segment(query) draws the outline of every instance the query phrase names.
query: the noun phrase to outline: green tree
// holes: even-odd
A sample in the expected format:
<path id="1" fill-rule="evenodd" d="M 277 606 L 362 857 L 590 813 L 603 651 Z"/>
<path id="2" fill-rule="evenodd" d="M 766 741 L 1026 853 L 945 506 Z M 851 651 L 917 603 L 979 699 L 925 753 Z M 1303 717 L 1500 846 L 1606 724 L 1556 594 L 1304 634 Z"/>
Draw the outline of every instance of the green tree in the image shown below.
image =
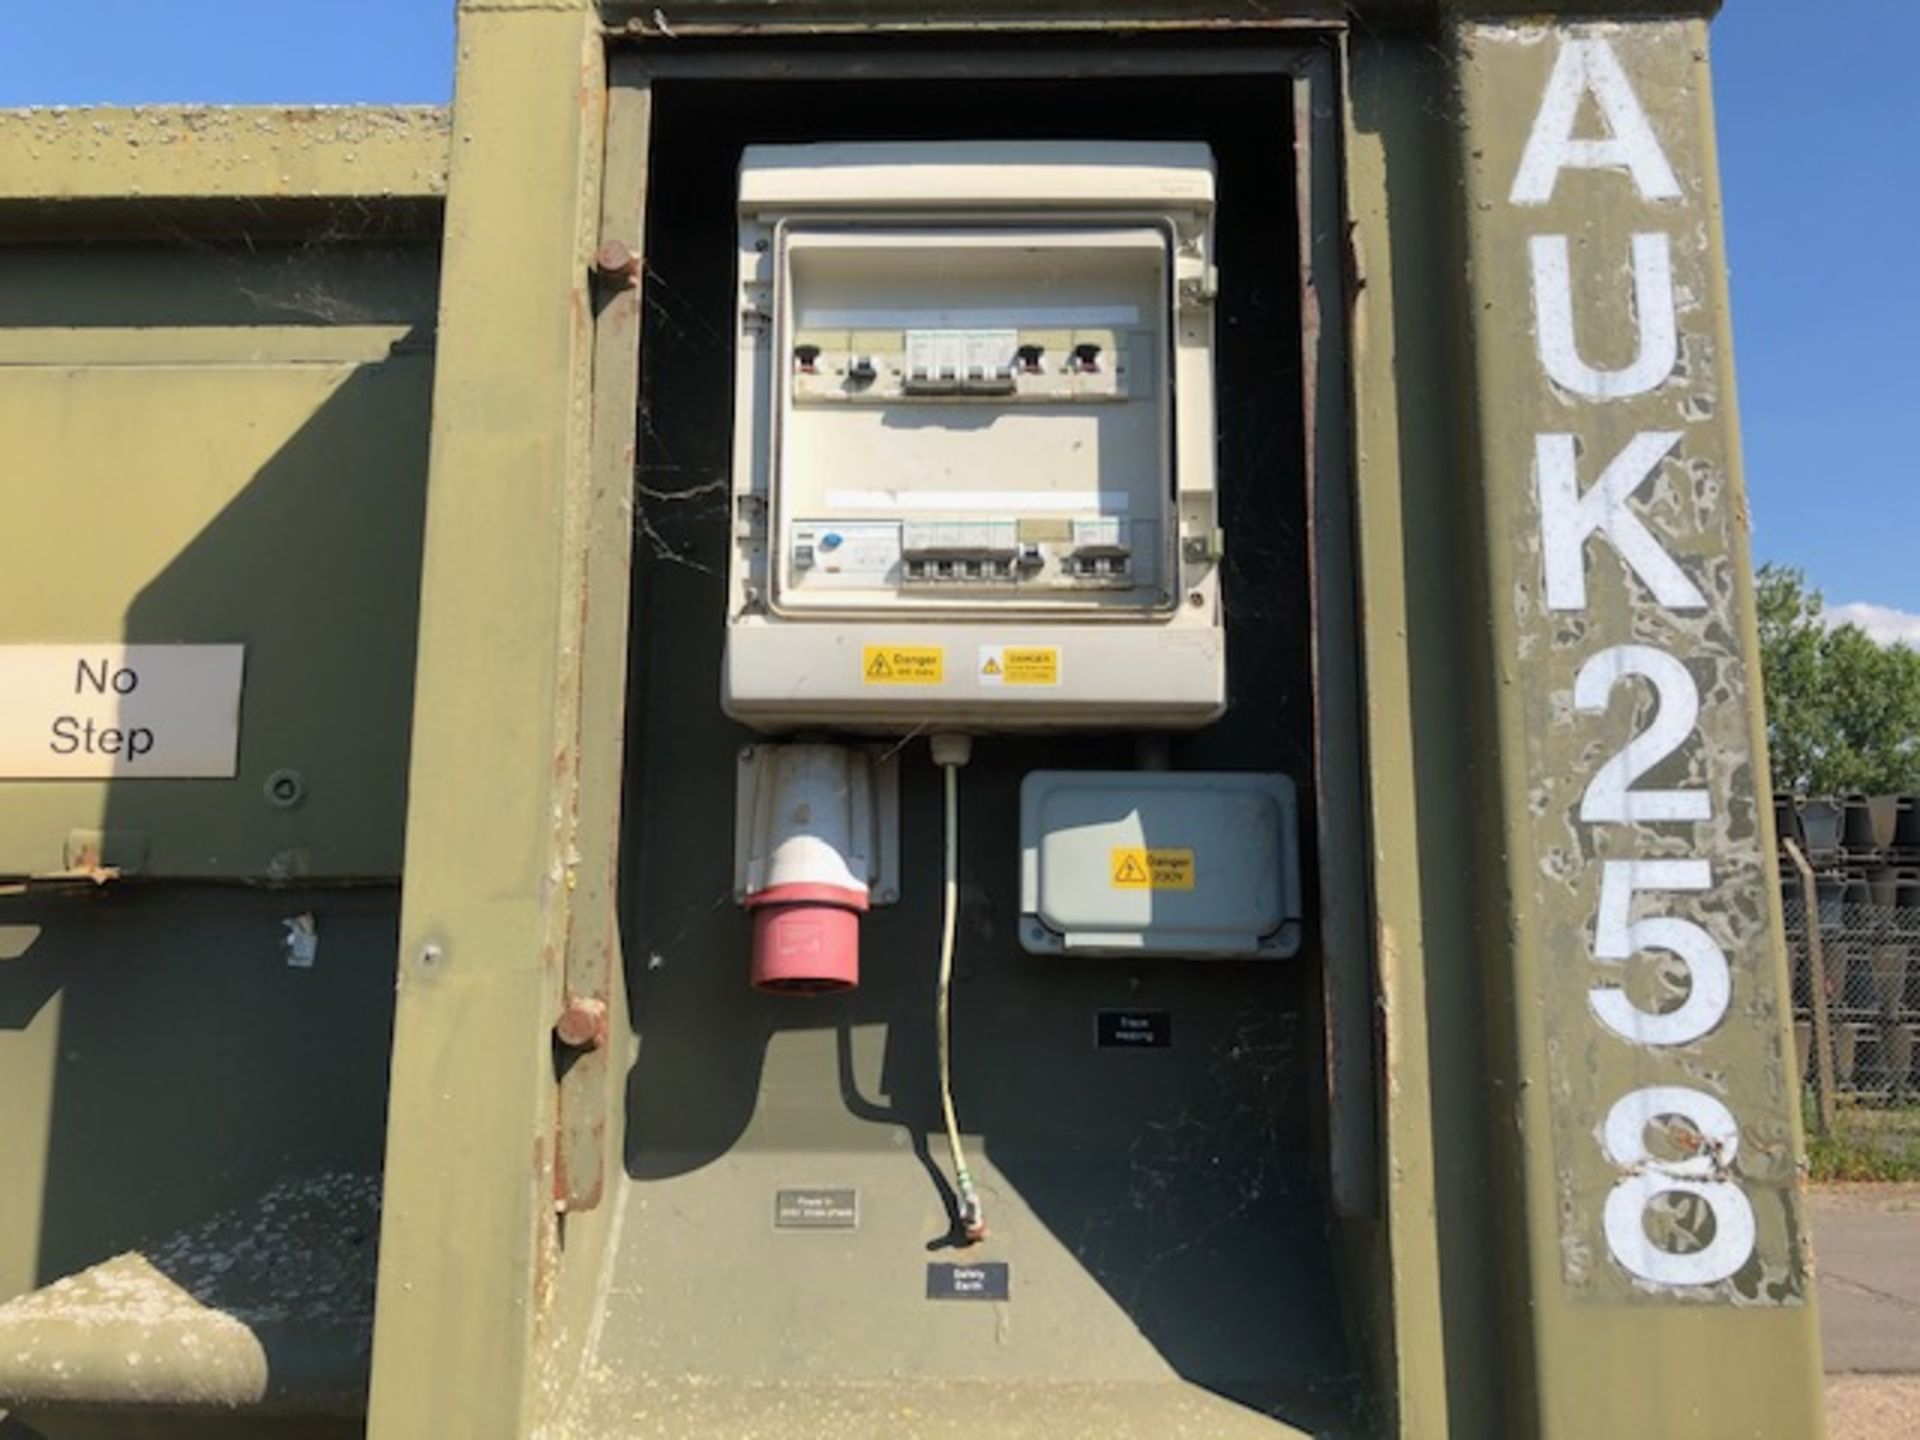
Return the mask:
<path id="1" fill-rule="evenodd" d="M 1827 629 L 1821 618 L 1823 599 L 1799 570 L 1768 564 L 1756 573 L 1757 613 L 1774 785 L 1804 794 L 1885 793 L 1920 789 L 1920 654 L 1903 645 L 1881 646 L 1852 624 Z"/>

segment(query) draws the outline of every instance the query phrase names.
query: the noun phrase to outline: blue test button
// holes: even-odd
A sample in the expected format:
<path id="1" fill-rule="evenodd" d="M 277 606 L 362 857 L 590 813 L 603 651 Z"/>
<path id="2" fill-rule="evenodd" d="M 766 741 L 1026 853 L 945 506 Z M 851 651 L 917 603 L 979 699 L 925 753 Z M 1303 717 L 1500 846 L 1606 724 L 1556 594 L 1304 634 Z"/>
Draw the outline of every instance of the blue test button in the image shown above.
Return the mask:
<path id="1" fill-rule="evenodd" d="M 837 549 L 843 542 L 843 537 L 835 532 L 829 532 L 821 537 L 819 543 L 821 550 L 831 551 Z"/>

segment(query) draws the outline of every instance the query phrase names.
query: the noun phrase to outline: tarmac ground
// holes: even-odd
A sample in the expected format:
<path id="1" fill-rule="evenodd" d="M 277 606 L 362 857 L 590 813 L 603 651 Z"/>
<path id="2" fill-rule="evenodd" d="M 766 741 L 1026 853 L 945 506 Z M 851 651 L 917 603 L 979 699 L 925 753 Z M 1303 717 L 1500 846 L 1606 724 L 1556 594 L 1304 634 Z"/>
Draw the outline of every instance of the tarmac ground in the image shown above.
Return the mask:
<path id="1" fill-rule="evenodd" d="M 1817 1186 L 1810 1196 L 1827 1390 L 1829 1440 L 1920 1440 L 1920 1185 Z"/>

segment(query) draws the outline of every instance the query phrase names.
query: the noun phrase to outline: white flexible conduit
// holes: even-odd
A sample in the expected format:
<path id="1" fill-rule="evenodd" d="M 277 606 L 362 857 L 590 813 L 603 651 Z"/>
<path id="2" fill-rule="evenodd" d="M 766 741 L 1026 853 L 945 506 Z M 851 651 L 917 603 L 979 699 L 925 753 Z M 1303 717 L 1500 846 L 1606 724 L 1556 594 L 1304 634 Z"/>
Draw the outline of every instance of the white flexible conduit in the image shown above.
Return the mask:
<path id="1" fill-rule="evenodd" d="M 978 1195 L 967 1166 L 953 1096 L 951 1077 L 950 989 L 957 934 L 959 825 L 958 818 L 958 769 L 970 758 L 971 738 L 963 735 L 936 735 L 932 741 L 933 758 L 942 767 L 944 787 L 944 831 L 943 914 L 937 990 L 937 1044 L 940 1097 L 953 1168 L 961 1228 L 969 1243 L 985 1238 L 986 1229 Z"/>

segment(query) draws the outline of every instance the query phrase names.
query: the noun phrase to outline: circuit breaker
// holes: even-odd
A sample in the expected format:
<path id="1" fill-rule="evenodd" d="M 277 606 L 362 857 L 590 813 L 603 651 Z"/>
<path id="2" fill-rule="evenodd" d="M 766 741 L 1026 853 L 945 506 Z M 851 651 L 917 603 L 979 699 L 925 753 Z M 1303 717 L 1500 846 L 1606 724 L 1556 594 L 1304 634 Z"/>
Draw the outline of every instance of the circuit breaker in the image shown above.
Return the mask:
<path id="1" fill-rule="evenodd" d="M 767 729 L 826 724 L 888 731 L 944 719 L 981 728 L 1200 725 L 1220 714 L 1226 693 L 1214 490 L 1212 156 L 1198 144 L 1025 142 L 749 147 L 741 164 L 735 455 L 725 703 L 733 716 Z"/>

